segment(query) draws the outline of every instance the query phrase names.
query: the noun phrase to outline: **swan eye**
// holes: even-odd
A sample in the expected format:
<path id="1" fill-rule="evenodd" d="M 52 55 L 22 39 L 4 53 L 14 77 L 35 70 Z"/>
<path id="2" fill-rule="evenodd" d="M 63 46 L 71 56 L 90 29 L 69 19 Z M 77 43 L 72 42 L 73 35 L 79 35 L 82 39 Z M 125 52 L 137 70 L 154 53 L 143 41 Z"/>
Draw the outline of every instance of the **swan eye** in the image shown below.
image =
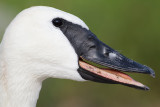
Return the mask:
<path id="1" fill-rule="evenodd" d="M 63 25 L 62 19 L 58 18 L 54 19 L 53 18 L 52 22 L 54 26 L 59 27 Z"/>

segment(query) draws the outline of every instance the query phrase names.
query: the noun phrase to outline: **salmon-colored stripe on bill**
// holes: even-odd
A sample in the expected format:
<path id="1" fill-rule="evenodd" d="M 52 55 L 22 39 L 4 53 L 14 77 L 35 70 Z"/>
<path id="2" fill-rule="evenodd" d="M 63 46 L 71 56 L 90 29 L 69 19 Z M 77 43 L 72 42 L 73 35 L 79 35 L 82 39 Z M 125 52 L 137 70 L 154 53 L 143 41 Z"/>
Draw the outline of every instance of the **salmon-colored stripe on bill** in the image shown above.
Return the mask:
<path id="1" fill-rule="evenodd" d="M 108 79 L 115 81 L 119 83 L 128 84 L 141 87 L 145 87 L 142 83 L 138 82 L 133 79 L 128 75 L 122 72 L 111 69 L 104 69 L 98 68 L 87 63 L 80 60 L 79 63 L 82 68 L 93 73 L 105 78 Z"/>

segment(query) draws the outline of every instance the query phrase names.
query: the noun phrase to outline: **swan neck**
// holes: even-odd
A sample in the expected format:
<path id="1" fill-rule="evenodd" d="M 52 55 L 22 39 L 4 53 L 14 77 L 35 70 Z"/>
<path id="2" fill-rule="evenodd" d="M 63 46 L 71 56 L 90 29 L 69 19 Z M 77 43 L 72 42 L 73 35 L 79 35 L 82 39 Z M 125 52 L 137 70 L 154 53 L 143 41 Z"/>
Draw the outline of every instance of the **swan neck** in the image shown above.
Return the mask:
<path id="1" fill-rule="evenodd" d="M 16 72 L 15 75 L 11 74 L 15 72 L 9 71 L 2 71 L 4 72 L 0 72 L 0 107 L 36 107 L 37 100 L 39 96 L 39 93 L 41 89 L 41 84 L 42 82 L 36 79 L 34 79 L 34 77 L 30 75 L 24 75 Z"/>

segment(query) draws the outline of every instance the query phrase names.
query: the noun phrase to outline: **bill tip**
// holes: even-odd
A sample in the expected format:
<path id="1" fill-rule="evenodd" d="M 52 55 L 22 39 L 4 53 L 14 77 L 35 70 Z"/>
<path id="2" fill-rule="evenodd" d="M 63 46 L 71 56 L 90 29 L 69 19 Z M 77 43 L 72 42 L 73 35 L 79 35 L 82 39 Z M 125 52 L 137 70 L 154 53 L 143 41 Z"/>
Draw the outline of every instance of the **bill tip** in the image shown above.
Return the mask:
<path id="1" fill-rule="evenodd" d="M 149 74 L 154 78 L 155 78 L 155 73 L 151 73 L 153 74 Z"/>
<path id="2" fill-rule="evenodd" d="M 155 78 L 155 74 L 154 70 L 148 67 L 150 72 L 150 75 L 154 78 Z"/>
<path id="3" fill-rule="evenodd" d="M 151 89 L 147 86 L 144 86 L 144 90 L 148 91 L 149 90 Z"/>

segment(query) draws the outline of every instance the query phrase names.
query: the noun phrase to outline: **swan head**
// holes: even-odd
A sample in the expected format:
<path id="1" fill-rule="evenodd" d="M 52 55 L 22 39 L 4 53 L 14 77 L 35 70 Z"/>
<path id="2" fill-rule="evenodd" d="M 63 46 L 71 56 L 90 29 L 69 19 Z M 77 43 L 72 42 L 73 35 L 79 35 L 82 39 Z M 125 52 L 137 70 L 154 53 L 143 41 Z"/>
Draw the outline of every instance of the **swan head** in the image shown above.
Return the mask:
<path id="1" fill-rule="evenodd" d="M 44 79 L 50 77 L 57 78 L 70 79 L 80 81 L 90 80 L 95 82 L 121 84 L 128 86 L 147 90 L 149 88 L 144 85 L 134 80 L 126 74 L 121 72 L 136 72 L 149 74 L 154 75 L 154 71 L 150 68 L 144 65 L 142 65 L 134 61 L 127 58 L 102 42 L 91 32 L 86 24 L 82 20 L 77 17 L 73 15 L 51 7 L 39 6 L 35 6 L 37 7 L 32 7 L 23 11 L 19 14 L 16 17 L 11 23 L 7 29 L 2 42 L 1 47 L 1 51 L 10 63 L 18 65 L 26 69 L 25 73 L 31 74 L 38 78 Z"/>

